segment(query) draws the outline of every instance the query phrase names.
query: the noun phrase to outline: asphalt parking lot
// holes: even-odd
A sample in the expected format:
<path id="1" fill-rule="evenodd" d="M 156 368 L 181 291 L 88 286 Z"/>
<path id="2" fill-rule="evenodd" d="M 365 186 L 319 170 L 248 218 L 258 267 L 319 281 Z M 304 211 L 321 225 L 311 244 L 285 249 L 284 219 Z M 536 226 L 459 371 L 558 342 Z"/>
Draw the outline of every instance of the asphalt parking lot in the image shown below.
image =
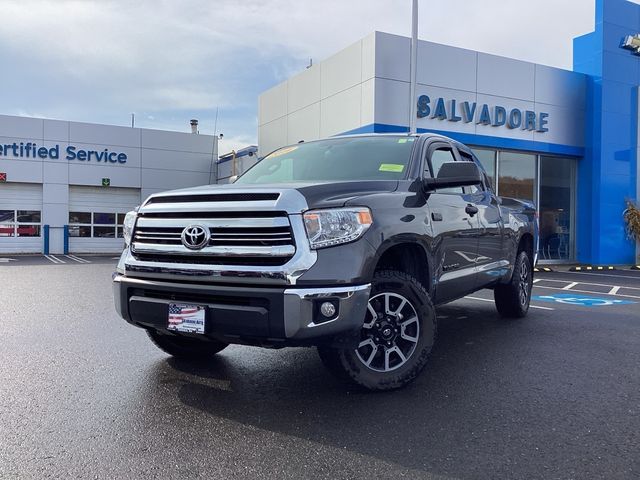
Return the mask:
<path id="1" fill-rule="evenodd" d="M 536 276 L 533 306 L 526 320 L 508 321 L 499 319 L 487 290 L 439 309 L 439 337 L 428 367 L 415 383 L 397 392 L 369 394 L 341 382 L 326 372 L 312 349 L 265 350 L 231 346 L 209 365 L 197 366 L 174 361 L 151 345 L 143 332 L 122 322 L 113 311 L 110 276 L 115 259 L 78 255 L 85 263 L 61 256 L 62 264 L 40 257 L 33 261 L 22 258 L 0 264 L 2 339 L 0 346 L 0 478 L 254 478 L 587 479 L 634 479 L 640 477 L 640 272 L 627 270 L 603 273 L 541 273 Z"/>

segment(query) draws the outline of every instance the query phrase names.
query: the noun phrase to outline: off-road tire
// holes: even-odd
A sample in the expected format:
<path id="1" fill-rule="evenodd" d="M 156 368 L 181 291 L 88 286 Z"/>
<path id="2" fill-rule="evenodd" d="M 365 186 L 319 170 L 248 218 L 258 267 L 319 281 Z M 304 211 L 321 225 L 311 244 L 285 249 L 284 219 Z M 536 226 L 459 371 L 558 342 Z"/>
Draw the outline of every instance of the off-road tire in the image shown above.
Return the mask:
<path id="1" fill-rule="evenodd" d="M 513 273 L 509 283 L 497 285 L 494 289 L 494 298 L 496 307 L 500 315 L 505 318 L 521 318 L 527 315 L 530 304 L 533 281 L 533 272 L 532 263 L 527 252 L 523 250 L 518 253 L 515 264 Z"/>
<path id="2" fill-rule="evenodd" d="M 147 333 L 152 342 L 160 349 L 176 358 L 180 359 L 198 361 L 208 360 L 228 346 L 227 343 L 214 340 L 200 340 L 188 337 L 183 337 L 178 335 L 162 333 L 154 330 L 148 330 Z"/>
<path id="3" fill-rule="evenodd" d="M 378 360 L 380 355 L 384 356 L 382 368 L 390 366 L 390 362 L 386 361 L 387 349 L 386 344 L 376 347 L 376 352 L 369 359 L 371 366 L 367 366 L 360 350 L 352 348 L 339 348 L 318 347 L 319 355 L 325 366 L 338 377 L 345 378 L 358 385 L 372 391 L 394 390 L 403 387 L 413 381 L 423 369 L 427 362 L 436 338 L 437 328 L 435 309 L 428 293 L 420 282 L 406 273 L 392 270 L 382 270 L 375 273 L 370 294 L 370 305 L 361 334 L 363 342 L 373 341 L 372 335 L 377 321 L 371 323 L 372 327 L 365 328 L 369 319 L 374 318 L 370 308 L 381 314 L 372 306 L 388 293 L 390 298 L 397 299 L 396 307 L 405 299 L 409 305 L 394 314 L 413 311 L 417 319 L 409 324 L 410 316 L 388 320 L 385 316 L 380 322 L 393 322 L 389 326 L 399 326 L 399 331 L 392 340 L 391 351 L 396 347 L 405 349 L 410 342 L 405 337 L 415 338 L 415 346 L 402 362 L 400 355 L 392 351 L 389 356 L 394 355 L 397 365 L 390 370 L 375 370 L 371 358 Z M 371 345 L 372 353 L 375 346 Z M 412 333 L 406 333 L 410 328 Z"/>

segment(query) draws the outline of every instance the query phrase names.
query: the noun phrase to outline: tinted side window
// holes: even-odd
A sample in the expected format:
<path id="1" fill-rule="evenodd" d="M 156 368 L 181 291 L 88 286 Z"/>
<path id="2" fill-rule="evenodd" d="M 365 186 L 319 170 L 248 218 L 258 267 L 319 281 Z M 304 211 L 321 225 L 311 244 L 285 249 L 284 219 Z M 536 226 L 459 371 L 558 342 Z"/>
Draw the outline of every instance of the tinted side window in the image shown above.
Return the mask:
<path id="1" fill-rule="evenodd" d="M 475 162 L 479 167 L 482 175 L 483 183 L 484 184 L 466 187 L 465 188 L 466 193 L 477 193 L 485 191 L 491 191 L 491 183 L 485 171 L 480 162 L 476 160 Z M 459 154 L 464 161 L 474 162 L 474 158 L 466 152 L 459 150 Z"/>
<path id="2" fill-rule="evenodd" d="M 445 163 L 456 161 L 452 150 L 445 148 L 438 148 L 431 153 L 432 176 L 436 178 L 441 167 Z M 462 187 L 454 187 L 450 188 L 443 188 L 436 191 L 439 193 L 450 193 L 463 194 L 463 190 Z"/>

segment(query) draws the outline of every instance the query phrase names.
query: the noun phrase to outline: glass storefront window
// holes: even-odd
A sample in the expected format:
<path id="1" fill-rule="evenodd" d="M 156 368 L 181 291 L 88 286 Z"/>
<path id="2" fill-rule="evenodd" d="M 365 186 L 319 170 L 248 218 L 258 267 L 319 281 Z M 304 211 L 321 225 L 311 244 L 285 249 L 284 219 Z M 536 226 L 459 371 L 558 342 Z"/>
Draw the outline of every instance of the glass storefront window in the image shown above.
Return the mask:
<path id="1" fill-rule="evenodd" d="M 92 238 L 122 238 L 122 226 L 126 213 L 118 212 L 119 213 L 101 212 L 69 212 L 69 233 L 70 237 Z"/>
<path id="2" fill-rule="evenodd" d="M 91 237 L 91 228 L 90 226 L 86 226 L 70 225 L 69 228 L 69 236 L 72 237 Z"/>
<path id="3" fill-rule="evenodd" d="M 13 223 L 15 219 L 15 211 L 13 210 L 0 210 L 0 224 L 11 223 Z"/>
<path id="4" fill-rule="evenodd" d="M 102 226 L 95 226 L 93 229 L 93 235 L 94 237 L 103 238 L 114 238 L 116 233 L 115 228 L 115 226 L 110 226 L 106 227 Z"/>
<path id="5" fill-rule="evenodd" d="M 16 229 L 18 237 L 40 237 L 40 225 L 26 225 L 18 224 Z"/>
<path id="6" fill-rule="evenodd" d="M 496 186 L 496 150 L 475 149 L 474 147 L 473 151 L 485 170 L 491 182 L 491 185 L 495 192 Z"/>
<path id="7" fill-rule="evenodd" d="M 14 224 L 4 223 L 0 223 L 0 237 L 11 237 L 15 236 L 15 226 Z"/>
<path id="8" fill-rule="evenodd" d="M 92 224 L 91 214 L 90 212 L 69 212 L 69 224 Z"/>
<path id="9" fill-rule="evenodd" d="M 116 221 L 116 214 L 114 213 L 94 213 L 94 224 L 107 225 L 115 225 Z"/>
<path id="10" fill-rule="evenodd" d="M 39 237 L 41 234 L 41 212 L 33 210 L 0 210 L 0 237 Z"/>
<path id="11" fill-rule="evenodd" d="M 517 198 L 534 201 L 538 210 L 540 227 L 539 259 L 543 261 L 573 261 L 575 257 L 575 187 L 577 162 L 576 158 L 547 156 L 482 148 L 473 148 L 474 153 L 490 177 L 499 196 Z"/>
<path id="12" fill-rule="evenodd" d="M 569 260 L 573 258 L 574 230 L 573 226 L 574 182 L 575 161 L 571 159 L 542 156 L 540 167 L 540 203 L 539 208 L 540 214 L 539 218 L 540 228 L 540 258 L 544 260 Z"/>
<path id="13" fill-rule="evenodd" d="M 41 211 L 25 210 L 17 210 L 17 221 L 25 223 L 40 223 L 41 219 Z"/>
<path id="14" fill-rule="evenodd" d="M 508 197 L 533 201 L 535 198 L 536 160 L 536 155 L 501 151 L 499 156 L 498 173 L 498 192 L 499 196 Z"/>

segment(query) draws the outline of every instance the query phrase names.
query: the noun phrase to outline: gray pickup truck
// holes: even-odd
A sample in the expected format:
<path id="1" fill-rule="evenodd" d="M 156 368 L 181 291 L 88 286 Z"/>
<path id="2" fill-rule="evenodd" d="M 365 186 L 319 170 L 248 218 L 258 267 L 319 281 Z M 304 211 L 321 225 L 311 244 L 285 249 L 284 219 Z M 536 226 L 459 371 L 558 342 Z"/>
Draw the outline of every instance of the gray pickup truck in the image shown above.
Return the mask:
<path id="1" fill-rule="evenodd" d="M 273 348 L 292 346 L 316 346 L 324 365 L 336 374 L 371 390 L 395 389 L 412 381 L 423 370 L 436 338 L 436 307 L 482 289 L 492 289 L 499 314 L 513 319 L 528 314 L 537 241 L 537 222 L 533 203 L 497 197 L 484 170 L 469 148 L 442 135 L 402 135 L 345 136 L 293 145 L 272 152 L 231 185 L 211 185 L 151 195 L 137 211 L 128 213 L 124 227 L 126 245 L 113 277 L 116 312 L 129 323 L 144 328 L 157 347 L 174 356 L 203 361 L 233 343 Z"/>

